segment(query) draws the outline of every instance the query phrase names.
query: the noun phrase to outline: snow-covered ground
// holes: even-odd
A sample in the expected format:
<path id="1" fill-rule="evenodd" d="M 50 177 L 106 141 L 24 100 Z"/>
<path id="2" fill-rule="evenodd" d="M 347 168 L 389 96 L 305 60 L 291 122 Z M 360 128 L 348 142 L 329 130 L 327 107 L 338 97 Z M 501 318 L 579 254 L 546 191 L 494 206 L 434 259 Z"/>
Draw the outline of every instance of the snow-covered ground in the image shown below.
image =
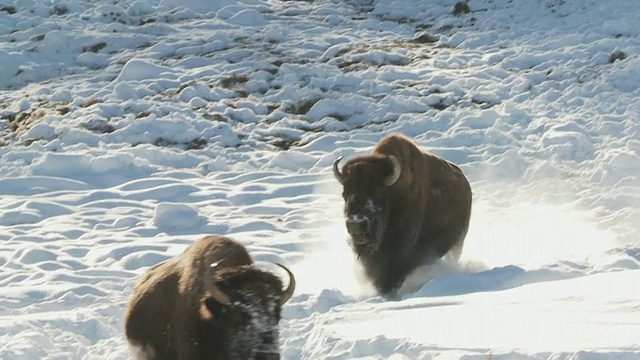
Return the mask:
<path id="1" fill-rule="evenodd" d="M 297 292 L 284 309 L 281 331 L 282 359 L 639 359 L 640 355 L 640 31 L 640 11 L 636 0 L 470 0 L 470 12 L 457 12 L 454 0 L 215 0 L 62 0 L 0 0 L 0 359 L 129 359 L 123 332 L 123 313 L 135 279 L 149 266 L 180 252 L 202 234 L 223 233 L 243 242 L 257 260 L 278 261 L 290 266 L 298 278 Z M 368 151 L 389 131 L 407 134 L 425 149 L 461 165 L 475 191 L 472 222 L 461 264 L 438 263 L 409 278 L 399 301 L 384 301 L 363 281 L 348 245 L 341 215 L 342 198 L 330 170 L 334 158 Z"/>

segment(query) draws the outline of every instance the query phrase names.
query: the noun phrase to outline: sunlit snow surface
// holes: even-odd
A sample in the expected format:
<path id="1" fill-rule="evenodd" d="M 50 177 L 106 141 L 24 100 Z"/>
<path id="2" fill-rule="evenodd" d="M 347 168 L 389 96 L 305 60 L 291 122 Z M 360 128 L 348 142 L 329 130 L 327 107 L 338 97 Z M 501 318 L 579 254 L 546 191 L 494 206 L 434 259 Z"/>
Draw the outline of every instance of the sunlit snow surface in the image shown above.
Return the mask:
<path id="1" fill-rule="evenodd" d="M 453 14 L 455 1 L 368 1 L 186 0 L 62 1 L 0 0 L 0 359 L 129 359 L 121 320 L 136 277 L 149 266 L 178 254 L 202 234 L 219 233 L 241 240 L 257 260 L 286 263 L 298 277 L 297 292 L 282 312 L 281 345 L 283 359 L 581 359 L 640 359 L 640 43 L 639 11 L 637 1 L 526 0 L 471 0 L 469 13 Z M 388 132 L 400 132 L 415 139 L 421 147 L 460 165 L 473 185 L 474 205 L 471 226 L 460 265 L 444 261 L 418 270 L 407 281 L 396 302 L 374 295 L 346 243 L 340 190 L 329 169 L 336 157 L 365 153 Z"/>

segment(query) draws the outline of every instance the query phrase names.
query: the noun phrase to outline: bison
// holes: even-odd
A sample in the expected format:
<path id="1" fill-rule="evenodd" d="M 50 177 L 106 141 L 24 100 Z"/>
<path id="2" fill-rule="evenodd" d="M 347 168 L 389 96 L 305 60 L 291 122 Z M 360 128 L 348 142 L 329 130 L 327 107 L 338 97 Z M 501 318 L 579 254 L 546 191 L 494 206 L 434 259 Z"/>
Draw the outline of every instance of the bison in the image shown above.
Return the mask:
<path id="1" fill-rule="evenodd" d="M 291 298 L 295 287 L 294 275 L 285 267 L 277 263 L 289 275 L 289 284 L 284 291 L 281 279 L 270 272 L 255 267 L 245 247 L 228 237 L 214 235 L 205 237 L 190 245 L 181 255 L 164 261 L 148 269 L 140 278 L 134 287 L 125 317 L 125 334 L 135 359 L 140 360 L 273 360 L 280 359 L 278 346 L 279 338 L 278 324 L 282 305 Z"/>
<path id="2" fill-rule="evenodd" d="M 380 294 L 393 296 L 409 274 L 420 266 L 432 263 L 449 252 L 455 260 L 459 259 L 470 222 L 472 194 L 469 182 L 459 167 L 435 155 L 423 152 L 407 137 L 397 134 L 390 134 L 379 142 L 371 154 L 358 156 L 346 162 L 343 168 L 339 169 L 340 156 L 333 164 L 333 174 L 343 187 L 342 195 L 345 202 L 344 213 L 351 246 L 364 268 L 366 275 Z"/>

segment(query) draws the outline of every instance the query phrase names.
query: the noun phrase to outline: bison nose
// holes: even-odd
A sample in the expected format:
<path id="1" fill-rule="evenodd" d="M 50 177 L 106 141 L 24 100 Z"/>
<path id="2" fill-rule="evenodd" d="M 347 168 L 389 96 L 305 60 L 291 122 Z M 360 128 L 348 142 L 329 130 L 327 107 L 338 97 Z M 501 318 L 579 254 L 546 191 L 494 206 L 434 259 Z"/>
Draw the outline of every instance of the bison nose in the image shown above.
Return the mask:
<path id="1" fill-rule="evenodd" d="M 367 217 L 359 215 L 354 215 L 347 218 L 346 223 L 346 227 L 348 232 L 353 235 L 364 235 L 370 233 L 371 229 L 371 221 Z"/>
<path id="2" fill-rule="evenodd" d="M 258 352 L 257 354 L 256 352 L 255 360 L 280 360 L 280 356 L 278 353 L 266 352 Z"/>

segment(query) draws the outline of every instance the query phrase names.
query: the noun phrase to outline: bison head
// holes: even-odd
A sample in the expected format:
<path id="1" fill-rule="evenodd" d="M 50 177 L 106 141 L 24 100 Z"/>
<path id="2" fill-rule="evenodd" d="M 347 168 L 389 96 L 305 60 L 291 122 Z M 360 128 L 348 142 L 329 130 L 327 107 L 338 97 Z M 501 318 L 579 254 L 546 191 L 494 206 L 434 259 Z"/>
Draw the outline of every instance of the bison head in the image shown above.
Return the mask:
<path id="1" fill-rule="evenodd" d="M 272 273 L 253 266 L 244 266 L 216 271 L 213 263 L 211 272 L 207 277 L 206 287 L 209 295 L 203 301 L 203 321 L 209 316 L 209 320 L 219 324 L 224 324 L 220 334 L 223 339 L 225 359 L 280 360 L 279 349 L 279 336 L 278 325 L 280 318 L 281 308 L 291 297 L 295 288 L 295 279 L 292 273 L 283 265 L 277 264 L 289 275 L 289 284 L 286 289 L 282 290 L 282 281 Z"/>
<path id="2" fill-rule="evenodd" d="M 344 186 L 342 195 L 345 201 L 344 213 L 346 220 L 346 228 L 351 237 L 352 244 L 358 254 L 368 253 L 376 250 L 380 244 L 387 226 L 386 219 L 390 210 L 389 199 L 393 197 L 393 193 L 390 189 L 397 181 L 401 174 L 401 166 L 396 156 L 375 154 L 368 156 L 358 157 L 347 162 L 341 172 L 338 166 L 342 158 L 338 158 L 333 165 L 333 172 L 335 177 Z"/>

